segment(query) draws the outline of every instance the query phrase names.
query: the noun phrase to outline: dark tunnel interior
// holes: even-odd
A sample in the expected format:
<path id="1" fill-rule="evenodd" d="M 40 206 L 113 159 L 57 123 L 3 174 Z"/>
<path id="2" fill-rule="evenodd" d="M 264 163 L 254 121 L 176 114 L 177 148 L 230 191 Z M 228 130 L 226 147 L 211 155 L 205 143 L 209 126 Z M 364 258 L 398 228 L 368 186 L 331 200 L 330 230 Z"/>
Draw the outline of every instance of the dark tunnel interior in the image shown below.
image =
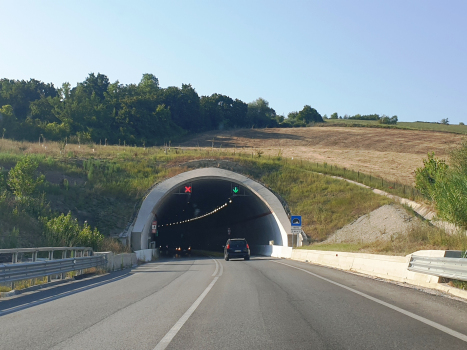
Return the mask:
<path id="1" fill-rule="evenodd" d="M 267 205 L 253 193 L 241 185 L 227 180 L 211 179 L 201 179 L 183 184 L 172 190 L 162 201 L 155 212 L 158 228 L 157 234 L 151 234 L 151 241 L 156 241 L 156 246 L 161 246 L 163 250 L 174 248 L 178 246 L 189 246 L 193 249 L 216 251 L 222 251 L 228 238 L 246 238 L 250 246 L 259 245 L 268 245 L 270 240 L 274 240 L 272 232 L 278 229 L 271 226 L 277 226 Z"/>

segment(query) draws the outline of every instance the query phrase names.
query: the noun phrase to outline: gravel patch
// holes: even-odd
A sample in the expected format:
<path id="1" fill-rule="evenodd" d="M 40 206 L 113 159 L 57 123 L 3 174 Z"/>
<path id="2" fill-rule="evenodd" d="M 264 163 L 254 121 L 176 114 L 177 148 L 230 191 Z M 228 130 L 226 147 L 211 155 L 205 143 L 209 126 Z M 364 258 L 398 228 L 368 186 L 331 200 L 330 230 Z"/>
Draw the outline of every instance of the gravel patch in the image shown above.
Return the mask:
<path id="1" fill-rule="evenodd" d="M 393 205 L 385 205 L 361 217 L 352 223 L 345 226 L 337 231 L 324 242 L 327 243 L 368 243 L 378 241 L 383 242 L 388 241 L 399 234 L 405 234 L 416 225 L 420 224 L 421 220 L 414 216 L 409 215 L 405 209 L 401 207 Z"/>

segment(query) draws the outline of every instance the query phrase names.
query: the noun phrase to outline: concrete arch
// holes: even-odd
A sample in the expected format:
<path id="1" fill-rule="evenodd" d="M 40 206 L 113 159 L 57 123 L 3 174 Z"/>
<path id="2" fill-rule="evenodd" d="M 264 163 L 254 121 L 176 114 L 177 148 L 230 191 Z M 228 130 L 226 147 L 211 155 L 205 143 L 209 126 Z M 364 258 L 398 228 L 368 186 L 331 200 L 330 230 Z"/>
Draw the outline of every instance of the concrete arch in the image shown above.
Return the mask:
<path id="1" fill-rule="evenodd" d="M 280 201 L 274 194 L 261 184 L 243 175 L 227 170 L 216 168 L 203 168 L 185 172 L 164 181 L 156 186 L 147 196 L 144 200 L 139 211 L 132 230 L 131 231 L 131 243 L 134 250 L 145 249 L 148 247 L 151 225 L 155 214 L 159 207 L 163 205 L 164 200 L 169 196 L 174 189 L 188 182 L 198 180 L 207 180 L 212 179 L 230 181 L 244 187 L 250 191 L 268 207 L 272 214 L 262 219 L 267 221 L 267 225 L 271 239 L 279 246 L 287 247 L 288 243 L 288 235 L 291 231 L 289 219 Z"/>

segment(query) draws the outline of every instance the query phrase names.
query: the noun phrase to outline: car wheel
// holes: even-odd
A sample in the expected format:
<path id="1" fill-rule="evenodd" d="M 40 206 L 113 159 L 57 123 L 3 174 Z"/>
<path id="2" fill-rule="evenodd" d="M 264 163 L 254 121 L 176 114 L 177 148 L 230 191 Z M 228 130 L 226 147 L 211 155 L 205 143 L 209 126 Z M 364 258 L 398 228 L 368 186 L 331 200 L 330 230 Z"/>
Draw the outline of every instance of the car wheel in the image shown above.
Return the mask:
<path id="1" fill-rule="evenodd" d="M 250 260 L 250 257 L 248 256 L 243 259 L 245 260 Z"/>

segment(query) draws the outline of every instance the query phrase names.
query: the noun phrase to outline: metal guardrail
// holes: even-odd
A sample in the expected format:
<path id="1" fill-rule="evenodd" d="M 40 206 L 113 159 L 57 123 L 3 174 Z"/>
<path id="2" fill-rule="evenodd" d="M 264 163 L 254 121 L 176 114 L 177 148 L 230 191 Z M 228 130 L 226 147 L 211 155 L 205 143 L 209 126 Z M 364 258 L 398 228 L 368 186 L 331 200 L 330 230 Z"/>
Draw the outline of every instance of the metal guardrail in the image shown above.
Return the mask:
<path id="1" fill-rule="evenodd" d="M 32 260 L 33 262 L 37 260 L 38 254 L 40 252 L 48 252 L 48 259 L 53 261 L 53 253 L 56 251 L 62 251 L 62 259 L 67 258 L 67 252 L 71 252 L 71 257 L 83 256 L 88 255 L 92 255 L 92 248 L 88 247 L 36 247 L 34 248 L 22 248 L 4 249 L 0 249 L 0 255 L 5 254 L 11 254 L 12 258 L 12 263 L 17 263 L 18 258 L 18 254 L 22 253 L 31 254 Z"/>
<path id="2" fill-rule="evenodd" d="M 0 283 L 12 282 L 16 281 L 61 274 L 72 271 L 82 270 L 94 267 L 102 266 L 106 264 L 106 260 L 105 256 L 96 256 L 82 257 L 62 259 L 41 261 L 26 263 L 4 264 L 0 265 Z"/>
<path id="3" fill-rule="evenodd" d="M 412 256 L 409 265 L 408 270 L 421 273 L 458 280 L 467 281 L 467 259 L 463 258 L 439 258 L 416 256 Z"/>

